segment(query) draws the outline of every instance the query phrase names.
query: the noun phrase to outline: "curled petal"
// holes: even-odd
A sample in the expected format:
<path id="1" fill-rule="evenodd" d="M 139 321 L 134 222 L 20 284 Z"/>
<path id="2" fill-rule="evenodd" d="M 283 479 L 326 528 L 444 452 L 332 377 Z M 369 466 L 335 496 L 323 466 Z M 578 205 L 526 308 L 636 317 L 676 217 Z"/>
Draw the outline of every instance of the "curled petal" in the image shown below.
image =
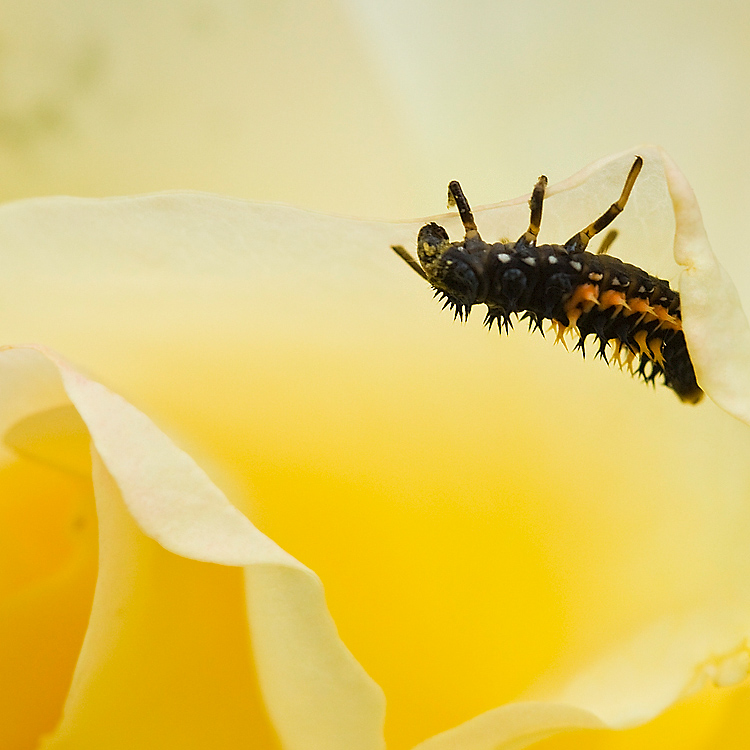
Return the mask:
<path id="1" fill-rule="evenodd" d="M 358 573 L 394 612 L 387 634 L 371 627 L 371 602 L 355 601 L 350 580 L 339 582 L 337 606 L 357 653 L 391 694 L 391 732 L 407 747 L 452 724 L 458 727 L 423 743 L 427 747 L 520 747 L 552 732 L 585 726 L 627 727 L 650 718 L 708 679 L 724 685 L 741 677 L 746 626 L 744 485 L 731 471 L 745 453 L 744 427 L 712 408 L 687 409 L 672 398 L 580 362 L 551 367 L 548 350 L 527 348 L 522 332 L 499 347 L 479 329 L 458 329 L 434 308 L 423 282 L 389 251 L 389 244 L 411 245 L 421 222 L 362 222 L 192 193 L 100 201 L 48 199 L 5 206 L 0 211 L 0 241 L 10 248 L 2 281 L 8 336 L 54 341 L 128 392 L 156 393 L 154 413 L 177 421 L 189 402 L 212 424 L 204 440 L 253 441 L 254 454 L 269 466 L 324 466 L 333 477 L 355 477 L 364 500 L 338 528 L 341 540 L 359 548 Z M 246 522 L 197 468 L 142 416 L 50 355 L 19 348 L 5 353 L 3 422 L 16 449 L 77 472 L 89 472 L 80 456 L 36 439 L 48 418 L 62 422 L 72 402 L 94 440 L 96 491 L 114 541 L 102 546 L 130 561 L 110 589 L 122 598 L 99 596 L 58 743 L 85 711 L 107 712 L 93 701 L 96 666 L 114 643 L 103 638 L 130 588 L 149 555 L 186 565 L 193 559 L 244 568 L 254 657 L 273 724 L 288 747 L 379 747 L 382 698 L 337 640 L 314 577 Z M 617 255 L 663 277 L 675 277 L 681 263 L 710 282 L 715 270 L 677 180 L 656 148 L 637 149 L 646 162 L 627 209 L 618 219 Z M 540 242 L 569 237 L 611 204 L 633 159 L 633 151 L 607 158 L 549 190 Z M 713 314 L 707 299 L 686 322 L 688 341 L 710 396 L 726 392 L 717 358 L 726 354 L 703 346 L 700 330 Z M 474 212 L 486 237 L 518 236 L 528 224 L 528 195 Z M 284 507 L 262 508 L 311 550 L 316 544 L 294 514 L 314 512 L 283 485 Z M 565 649 L 566 667 L 556 690 L 526 689 Z M 325 480 L 315 498 L 331 517 L 353 507 L 347 490 L 332 504 Z M 382 540 L 395 530 L 415 549 L 410 563 Z M 339 574 L 341 558 L 321 557 L 327 583 Z M 145 372 L 139 359 L 145 341 L 161 366 Z M 524 690 L 525 701 L 470 718 L 490 706 L 505 703 Z M 439 218 L 453 238 L 462 235 L 453 214 Z M 456 656 L 455 643 L 467 644 L 473 672 Z M 408 515 L 394 515 L 394 496 L 407 498 Z M 694 614 L 694 602 L 714 604 L 705 617 Z M 263 470 L 253 465 L 245 477 L 249 487 Z M 452 693 L 457 682 L 467 685 L 458 701 Z M 438 580 L 434 594 L 420 577 Z M 571 471 L 573 447 L 581 464 Z M 462 570 L 454 578 L 433 571 Z M 593 421 L 581 426 L 582 408 Z M 15 361 L 23 377 L 11 378 Z M 664 633 L 676 634 L 665 649 Z"/>
<path id="2" fill-rule="evenodd" d="M 153 662 L 140 658 L 146 672 L 132 674 L 127 633 L 150 610 L 141 603 L 153 585 L 154 565 L 163 572 L 160 595 L 169 598 L 169 584 L 179 585 L 168 570 L 189 564 L 178 558 L 244 568 L 249 630 L 260 686 L 274 728 L 285 749 L 382 748 L 383 695 L 345 648 L 328 613 L 318 577 L 256 529 L 229 501 L 187 454 L 177 448 L 148 418 L 110 390 L 80 374 L 49 349 L 30 347 L 6 348 L 0 355 L 0 381 L 4 396 L 0 427 L 4 434 L 27 418 L 73 405 L 87 429 L 92 443 L 92 471 L 100 528 L 100 567 L 91 618 L 60 727 L 46 742 L 45 748 L 85 747 L 106 730 L 138 738 L 143 725 L 155 722 L 132 714 L 140 704 L 137 690 L 149 696 L 155 712 L 165 710 L 155 689 L 163 666 L 158 647 L 151 655 Z M 34 452 L 28 429 L 15 429 L 15 442 Z M 155 621 L 144 623 L 148 632 L 159 632 L 159 606 L 150 612 Z M 188 730 L 200 732 L 193 723 L 182 717 Z M 170 652 L 168 640 L 161 647 Z"/>
<path id="3" fill-rule="evenodd" d="M 750 327 L 736 288 L 712 251 L 703 223 L 699 206 L 689 183 L 669 155 L 661 151 L 667 182 L 674 207 L 676 222 L 674 249 L 675 259 L 684 269 L 680 282 L 682 313 L 686 338 L 699 383 L 716 404 L 750 426 Z"/>
<path id="4" fill-rule="evenodd" d="M 455 728 L 442 733 L 416 746 L 413 750 L 519 750 L 560 732 L 571 731 L 578 729 L 601 729 L 607 726 L 595 716 L 587 711 L 574 706 L 549 702 L 521 702 L 503 706 L 483 714 Z"/>

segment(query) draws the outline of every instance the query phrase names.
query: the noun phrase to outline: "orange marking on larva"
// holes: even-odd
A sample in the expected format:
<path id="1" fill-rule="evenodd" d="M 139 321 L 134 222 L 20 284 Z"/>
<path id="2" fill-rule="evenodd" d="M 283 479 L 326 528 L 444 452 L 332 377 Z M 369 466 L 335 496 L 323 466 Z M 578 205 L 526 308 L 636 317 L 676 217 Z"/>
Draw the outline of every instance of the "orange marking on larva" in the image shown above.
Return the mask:
<path id="1" fill-rule="evenodd" d="M 657 331 L 662 328 L 673 330 L 682 330 L 682 325 L 680 320 L 676 318 L 671 317 L 670 320 L 665 321 L 661 321 L 652 332 L 653 334 Z"/>
<path id="2" fill-rule="evenodd" d="M 636 356 L 634 352 L 628 348 L 625 363 L 627 367 L 630 374 L 633 375 L 634 373 L 633 363 Z"/>
<path id="3" fill-rule="evenodd" d="M 622 212 L 644 160 L 636 156 L 618 200 L 609 209 L 562 245 L 536 245 L 547 178 L 540 178 L 531 194 L 529 229 L 515 242 L 486 243 L 480 238 L 472 212 L 458 182 L 452 181 L 448 190 L 465 230 L 464 240 L 451 242 L 447 230 L 433 222 L 426 223 L 417 234 L 417 258 L 400 246 L 391 246 L 398 256 L 431 285 L 458 319 L 465 320 L 474 304 L 487 304 L 486 325 L 508 331 L 516 314 L 529 321 L 529 328 L 541 330 L 547 321 L 554 340 L 568 348 L 568 334 L 579 333 L 577 347 L 585 351 L 585 338 L 596 333 L 599 354 L 610 363 L 613 359 L 650 383 L 662 375 L 665 384 L 676 392 L 682 402 L 695 403 L 702 397 L 681 330 L 680 297 L 667 282 L 607 254 L 613 233 L 606 237 L 595 256 L 586 251 L 587 243 Z M 476 288 L 467 282 L 476 280 Z"/>
<path id="4" fill-rule="evenodd" d="M 565 309 L 566 313 L 575 308 L 580 307 L 587 314 L 598 302 L 598 286 L 593 284 L 581 284 L 573 290 L 571 296 L 565 304 Z"/>
<path id="5" fill-rule="evenodd" d="M 653 309 L 647 299 L 635 297 L 628 300 L 629 307 L 633 312 L 642 313 L 649 313 L 653 314 Z"/>
<path id="6" fill-rule="evenodd" d="M 647 342 L 647 331 L 641 330 L 634 334 L 633 338 L 639 346 L 640 353 L 645 355 L 651 359 L 651 353 L 648 347 Z"/>
<path id="7" fill-rule="evenodd" d="M 657 328 L 667 328 L 673 330 L 682 330 L 682 323 L 680 319 L 674 316 L 670 315 L 664 320 L 662 320 Z"/>
<path id="8" fill-rule="evenodd" d="M 567 330 L 572 330 L 576 325 L 578 320 L 583 313 L 581 309 L 577 307 L 566 311 L 567 316 L 569 322 Z"/>
<path id="9" fill-rule="evenodd" d="M 599 300 L 599 304 L 600 308 L 605 309 L 611 307 L 630 309 L 624 292 L 610 289 L 601 294 Z"/>
<path id="10" fill-rule="evenodd" d="M 681 323 L 680 319 L 670 314 L 667 308 L 660 305 L 654 306 L 654 313 L 657 319 L 661 321 L 661 326 L 677 330 L 681 330 Z"/>
<path id="11" fill-rule="evenodd" d="M 632 362 L 635 356 L 626 343 L 618 339 L 611 339 L 609 342 L 613 344 L 614 354 L 620 368 L 621 370 L 626 366 L 632 371 Z"/>
<path id="12" fill-rule="evenodd" d="M 610 361 L 614 360 L 618 365 L 621 370 L 623 366 L 623 362 L 621 358 L 621 354 L 623 349 L 623 343 L 618 339 L 614 338 L 609 340 L 609 342 L 613 348 L 613 352 Z"/>
<path id="13" fill-rule="evenodd" d="M 663 340 L 660 338 L 655 338 L 648 342 L 649 347 L 654 359 L 659 365 L 663 366 L 665 361 L 662 352 Z"/>
<path id="14" fill-rule="evenodd" d="M 561 343 L 567 351 L 568 349 L 567 343 L 564 338 L 564 335 L 569 329 L 561 324 L 558 320 L 554 320 L 553 323 L 554 330 L 556 331 L 556 335 L 555 344 Z"/>

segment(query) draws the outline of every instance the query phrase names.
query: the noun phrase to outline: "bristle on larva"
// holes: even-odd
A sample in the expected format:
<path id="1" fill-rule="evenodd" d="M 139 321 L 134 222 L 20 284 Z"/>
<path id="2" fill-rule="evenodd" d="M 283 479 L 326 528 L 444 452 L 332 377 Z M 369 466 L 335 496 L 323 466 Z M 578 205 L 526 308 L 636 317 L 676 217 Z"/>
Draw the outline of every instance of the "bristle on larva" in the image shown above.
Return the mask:
<path id="1" fill-rule="evenodd" d="M 704 394 L 697 383 L 682 329 L 679 294 L 671 289 L 668 283 L 606 253 L 613 241 L 613 231 L 607 235 L 596 254 L 585 250 L 590 240 L 611 223 L 624 208 L 642 166 L 642 158 L 636 157 L 619 198 L 605 213 L 562 245 L 536 243 L 541 221 L 546 178 L 540 177 L 529 200 L 531 217 L 528 230 L 515 242 L 501 241 L 489 244 L 480 238 L 469 204 L 457 182 L 450 182 L 449 193 L 467 232 L 461 242 L 451 242 L 444 228 L 434 223 L 424 225 L 417 236 L 417 260 L 401 246 L 393 247 L 397 254 L 434 287 L 436 295 L 458 320 L 466 321 L 474 304 L 486 304 L 485 324 L 507 334 L 512 329 L 514 319 L 528 320 L 528 328 L 545 334 L 542 323 L 549 321 L 555 342 L 568 348 L 566 337 L 575 340 L 574 350 L 580 350 L 585 359 L 587 341 L 591 336 L 597 346 L 594 356 L 616 364 L 651 384 L 659 378 L 685 402 L 698 403 Z"/>

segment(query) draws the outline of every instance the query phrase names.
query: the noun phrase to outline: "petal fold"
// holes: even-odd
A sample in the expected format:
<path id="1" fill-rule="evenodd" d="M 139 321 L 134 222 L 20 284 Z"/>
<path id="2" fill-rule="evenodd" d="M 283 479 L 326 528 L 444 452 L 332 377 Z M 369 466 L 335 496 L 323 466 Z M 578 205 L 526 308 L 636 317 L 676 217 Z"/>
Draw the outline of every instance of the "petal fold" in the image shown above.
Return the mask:
<path id="1" fill-rule="evenodd" d="M 515 423 L 519 446 L 537 441 L 525 392 L 557 387 L 557 377 L 511 391 L 519 411 L 496 385 L 518 381 L 518 365 L 507 375 L 507 353 L 518 339 L 504 341 L 502 354 L 482 361 L 486 347 L 467 344 L 471 331 L 456 332 L 434 310 L 422 282 L 388 251 L 389 243 L 412 243 L 420 222 L 363 222 L 203 195 L 174 194 L 97 202 L 46 198 L 0 209 L 0 232 L 14 248 L 4 279 L 9 331 L 62 344 L 127 391 L 157 389 L 164 373 L 143 374 L 136 358 L 147 340 L 174 374 L 209 351 L 230 355 L 218 373 L 210 361 L 200 377 L 185 378 L 177 403 L 195 403 L 245 441 L 260 421 L 255 402 L 286 405 L 265 422 L 283 426 L 270 437 L 283 446 L 282 455 L 382 479 L 393 445 L 393 421 L 382 421 L 382 454 L 361 448 L 362 427 L 337 424 L 341 404 L 362 405 L 362 393 L 346 391 L 357 378 L 343 368 L 364 338 L 373 358 L 362 357 L 362 374 L 390 355 L 400 382 L 428 382 L 437 370 L 447 380 L 464 376 L 465 363 L 490 376 L 497 402 L 475 404 L 467 393 L 466 414 L 492 411 L 491 424 Z M 740 533 L 745 518 L 736 502 L 745 486 L 728 478 L 721 507 L 704 501 L 714 487 L 716 466 L 730 466 L 734 455 L 712 453 L 723 440 L 741 455 L 743 441 L 707 438 L 744 429 L 715 410 L 698 407 L 695 413 L 641 390 L 636 396 L 655 425 L 644 432 L 640 410 L 611 403 L 610 374 L 590 387 L 587 373 L 566 382 L 560 410 L 574 424 L 583 401 L 598 414 L 609 408 L 634 456 L 626 473 L 615 450 L 600 456 L 605 485 L 567 485 L 568 468 L 551 447 L 542 461 L 508 451 L 504 465 L 489 472 L 473 463 L 487 449 L 451 447 L 450 460 L 462 468 L 455 497 L 493 509 L 502 491 L 529 502 L 539 487 L 541 524 L 528 537 L 543 544 L 570 587 L 587 578 L 591 591 L 567 609 L 586 658 L 567 670 L 563 688 L 480 715 L 421 744 L 426 748 L 520 748 L 554 732 L 586 726 L 626 727 L 647 720 L 704 682 L 733 683 L 744 675 L 747 613 L 728 595 L 703 620 L 679 615 L 730 579 L 733 546 L 725 543 L 729 529 Z M 63 725 L 54 742 L 61 742 L 78 711 L 89 710 L 97 670 L 120 643 L 95 640 L 110 632 L 133 587 L 165 576 L 181 595 L 171 603 L 188 619 L 208 618 L 205 612 L 186 613 L 179 584 L 184 566 L 212 564 L 201 591 L 237 590 L 247 603 L 252 663 L 272 722 L 263 743 L 314 749 L 382 748 L 383 696 L 340 642 L 315 575 L 256 529 L 186 455 L 129 403 L 80 374 L 47 349 L 21 347 L 2 353 L 0 424 L 13 450 L 79 473 L 87 470 L 73 408 L 95 444 L 94 475 L 103 528 L 107 517 L 122 519 L 102 553 L 102 584 Z M 681 276 L 686 334 L 702 387 L 715 402 L 748 424 L 747 391 L 750 339 L 737 294 L 711 252 L 692 193 L 673 163 L 655 147 L 636 149 L 647 160 L 627 210 L 618 219 L 618 255 L 665 278 Z M 541 242 L 569 237 L 608 207 L 632 161 L 634 150 L 606 158 L 548 190 Z M 456 480 L 430 435 L 415 434 L 403 453 L 410 509 L 425 483 Z M 474 211 L 485 237 L 518 236 L 528 221 L 527 196 Z M 420 389 L 399 390 L 389 381 L 380 390 L 361 379 L 379 420 L 397 392 L 424 414 Z M 421 627 L 413 627 L 412 641 L 376 643 L 380 634 L 361 639 L 382 676 L 391 644 L 425 643 Z M 611 543 L 596 581 L 585 555 L 604 548 L 590 531 L 600 520 Z M 591 645 L 582 635 L 590 604 L 609 597 Z M 409 738 L 405 745 L 488 707 L 475 696 L 470 708 Z M 146 595 L 133 609 L 145 622 L 151 609 L 176 632 L 177 620 Z M 485 576 L 481 591 L 513 585 L 501 571 L 511 553 Z M 518 659 L 508 683 L 521 691 L 537 673 Z M 306 359 L 276 354 L 302 348 L 302 342 L 325 362 L 316 372 Z M 254 378 L 253 406 L 240 414 L 232 400 Z M 208 408 L 217 383 L 232 394 L 227 412 Z M 110 321 L 128 331 L 114 355 L 106 349 Z M 131 561 L 105 587 L 106 555 Z M 668 583 L 661 596 L 639 600 L 640 574 L 655 588 Z M 434 434 L 469 434 L 462 414 Z M 421 706 L 402 697 L 392 705 L 411 721 Z M 556 622 L 534 631 L 552 654 Z M 442 356 L 425 373 L 414 361 L 433 348 Z M 481 697 L 499 681 L 486 669 L 475 692 Z M 48 438 L 53 427 L 76 437 L 78 448 Z M 698 473 L 687 478 L 679 470 L 686 450 Z M 628 596 L 612 604 L 611 573 Z M 461 231 L 455 216 L 440 216 L 453 238 Z M 641 541 L 650 554 L 648 570 L 636 561 Z M 641 518 L 631 529 L 634 541 L 624 541 L 620 526 Z M 258 351 L 278 368 L 260 373 Z M 373 514 L 389 513 L 392 497 L 388 493 Z M 634 480 L 649 479 L 649 492 L 633 491 Z M 224 576 L 224 567 L 244 569 L 243 578 Z M 328 454 L 306 453 L 317 438 Z M 631 614 L 627 633 L 610 631 Z M 537 628 L 534 610 L 519 629 Z M 332 415 L 339 431 L 319 429 Z M 689 439 L 699 423 L 704 444 Z M 567 530 L 571 509 L 582 522 Z M 279 454 L 258 452 L 274 466 Z M 519 528 L 500 526 L 515 540 Z M 494 704 L 518 695 L 509 689 Z M 401 487 L 401 473 L 386 488 Z M 523 473 L 536 479 L 530 490 Z"/>
<path id="2" fill-rule="evenodd" d="M 583 729 L 600 729 L 606 726 L 595 716 L 589 712 L 571 705 L 558 704 L 550 702 L 520 702 L 506 705 L 485 713 L 459 726 L 435 736 L 416 746 L 413 750 L 519 750 L 558 733 Z"/>
<path id="3" fill-rule="evenodd" d="M 687 343 L 696 371 L 698 382 L 716 404 L 733 416 L 750 426 L 750 327 L 737 290 L 729 276 L 712 251 L 703 223 L 699 206 L 693 191 L 685 177 L 668 154 L 661 150 L 665 173 L 674 208 L 676 223 L 674 247 L 675 260 L 684 268 L 680 281 L 683 321 Z"/>
<path id="4" fill-rule="evenodd" d="M 206 705 L 190 707 L 197 681 L 193 673 L 189 693 L 183 695 L 170 670 L 185 670 L 184 660 L 196 670 L 206 669 L 207 654 L 191 653 L 189 641 L 178 661 L 163 662 L 163 652 L 180 642 L 178 613 L 188 618 L 189 597 L 170 597 L 170 587 L 179 587 L 192 573 L 232 590 L 231 568 L 198 566 L 196 562 L 244 568 L 247 606 L 241 605 L 243 587 L 237 588 L 239 612 L 245 610 L 260 688 L 274 729 L 262 729 L 262 716 L 244 723 L 248 735 L 224 736 L 229 747 L 246 737 L 260 737 L 259 747 L 275 747 L 274 731 L 284 749 L 347 750 L 353 747 L 376 750 L 382 747 L 383 695 L 341 642 L 327 610 L 319 578 L 255 528 L 248 519 L 235 508 L 190 457 L 174 445 L 148 418 L 113 392 L 77 372 L 54 352 L 39 346 L 5 348 L 0 354 L 0 381 L 5 396 L 0 417 L 2 435 L 39 412 L 47 413 L 73 405 L 88 429 L 92 442 L 94 484 L 100 527 L 100 569 L 90 623 L 60 727 L 46 742 L 45 748 L 94 747 L 112 732 L 123 732 L 128 746 L 158 747 L 158 735 L 165 732 L 182 747 L 207 747 L 196 725 L 202 717 L 205 731 L 218 732 L 205 716 Z M 232 705 L 231 691 L 251 702 L 253 657 L 248 655 L 247 677 L 233 677 L 220 700 Z M 195 603 L 194 619 L 206 618 L 205 629 L 213 627 L 211 609 L 232 598 Z M 144 717 L 139 692 L 155 700 L 150 710 L 163 715 Z M 139 672 L 133 664 L 144 666 L 144 654 L 152 658 L 147 670 Z M 157 685 L 164 679 L 164 690 L 154 692 L 148 680 Z M 211 746 L 221 747 L 221 732 L 217 733 Z M 161 643 L 151 640 L 155 634 L 165 636 Z M 191 728 L 180 740 L 180 727 Z"/>

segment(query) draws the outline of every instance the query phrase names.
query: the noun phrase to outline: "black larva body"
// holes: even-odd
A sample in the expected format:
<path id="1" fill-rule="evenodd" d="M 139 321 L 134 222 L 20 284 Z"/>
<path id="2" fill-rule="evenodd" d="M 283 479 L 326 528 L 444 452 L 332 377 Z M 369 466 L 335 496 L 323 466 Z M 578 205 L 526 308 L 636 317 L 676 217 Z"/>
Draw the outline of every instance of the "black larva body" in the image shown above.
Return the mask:
<path id="1" fill-rule="evenodd" d="M 529 229 L 517 242 L 486 243 L 480 238 L 468 204 L 457 182 L 449 187 L 467 230 L 463 241 L 451 243 L 444 228 L 432 222 L 419 231 L 417 242 L 419 264 L 402 248 L 393 248 L 432 285 L 459 318 L 466 319 L 473 304 L 487 305 L 485 324 L 507 330 L 512 327 L 511 314 L 529 320 L 529 326 L 542 330 L 542 322 L 550 321 L 560 340 L 565 331 L 577 329 L 580 337 L 576 346 L 585 354 L 585 340 L 591 335 L 599 342 L 596 354 L 607 360 L 607 348 L 611 345 L 613 357 L 650 383 L 660 375 L 684 402 L 697 403 L 702 396 L 682 332 L 679 294 L 671 289 L 668 282 L 647 274 L 644 270 L 605 254 L 594 254 L 585 250 L 588 240 L 611 222 L 623 208 L 642 163 L 637 158 L 621 196 L 603 216 L 563 245 L 536 245 L 546 178 L 540 178 L 530 201 L 532 217 Z"/>

